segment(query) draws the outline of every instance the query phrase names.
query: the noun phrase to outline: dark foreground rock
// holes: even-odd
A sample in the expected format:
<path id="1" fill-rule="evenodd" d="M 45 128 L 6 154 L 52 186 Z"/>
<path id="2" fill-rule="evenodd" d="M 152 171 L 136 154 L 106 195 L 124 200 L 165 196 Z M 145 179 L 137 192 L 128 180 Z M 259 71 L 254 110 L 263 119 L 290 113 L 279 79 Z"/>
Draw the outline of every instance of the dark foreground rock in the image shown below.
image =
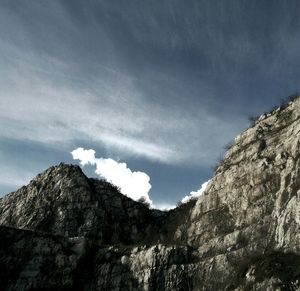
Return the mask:
<path id="1" fill-rule="evenodd" d="M 296 99 L 285 107 L 263 115 L 247 130 L 237 137 L 217 169 L 204 194 L 196 201 L 192 201 L 169 212 L 150 210 L 142 204 L 131 200 L 118 192 L 117 188 L 106 182 L 87 178 L 77 166 L 61 164 L 50 168 L 31 181 L 29 185 L 9 194 L 0 200 L 0 288 L 4 290 L 216 290 L 300 290 L 300 100 Z"/>

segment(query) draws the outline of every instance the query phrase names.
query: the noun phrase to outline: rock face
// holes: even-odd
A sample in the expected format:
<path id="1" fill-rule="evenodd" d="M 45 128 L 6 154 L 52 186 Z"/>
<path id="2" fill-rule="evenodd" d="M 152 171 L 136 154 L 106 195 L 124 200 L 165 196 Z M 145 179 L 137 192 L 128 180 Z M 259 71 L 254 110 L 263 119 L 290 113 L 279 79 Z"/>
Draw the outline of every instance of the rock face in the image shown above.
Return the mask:
<path id="1" fill-rule="evenodd" d="M 157 218 L 161 216 L 162 212 L 155 210 L 149 210 L 145 205 L 136 202 L 119 193 L 118 189 L 114 186 L 107 182 L 94 179 L 89 179 L 84 175 L 79 166 L 61 164 L 58 166 L 49 168 L 30 182 L 28 186 L 22 188 L 17 191 L 6 196 L 0 201 L 0 224 L 17 228 L 34 230 L 69 237 L 76 237 L 80 236 L 88 238 L 92 238 L 103 244 L 127 244 L 139 242 L 156 231 L 151 231 L 150 228 L 155 225 L 154 220 L 158 222 Z"/>
<path id="2" fill-rule="evenodd" d="M 9 194 L 0 200 L 0 230 L 1 234 L 0 255 L 0 285 L 3 290 L 215 290 L 300 290 L 300 99 L 296 99 L 283 108 L 279 108 L 261 116 L 250 128 L 238 136 L 218 167 L 204 194 L 196 201 L 192 201 L 168 212 L 152 210 L 122 195 L 117 188 L 106 182 L 87 178 L 77 166 L 61 164 L 50 168 L 31 181 L 29 185 Z"/>

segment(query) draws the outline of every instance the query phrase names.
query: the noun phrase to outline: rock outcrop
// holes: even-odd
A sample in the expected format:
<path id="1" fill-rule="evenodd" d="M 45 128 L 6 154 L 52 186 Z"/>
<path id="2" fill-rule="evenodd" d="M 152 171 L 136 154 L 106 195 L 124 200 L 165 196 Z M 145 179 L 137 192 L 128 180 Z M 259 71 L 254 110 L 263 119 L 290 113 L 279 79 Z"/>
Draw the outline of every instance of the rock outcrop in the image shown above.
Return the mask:
<path id="1" fill-rule="evenodd" d="M 61 164 L 50 168 L 31 181 L 29 185 L 9 194 L 0 200 L 0 230 L 1 234 L 0 255 L 0 285 L 3 290 L 211 290 L 300 290 L 300 99 L 295 99 L 286 106 L 260 116 L 250 128 L 238 136 L 218 167 L 204 194 L 196 201 L 192 201 L 168 212 L 150 210 L 142 204 L 134 201 L 121 194 L 116 187 L 106 182 L 87 178 L 77 166 Z"/>
<path id="2" fill-rule="evenodd" d="M 107 182 L 94 179 L 89 179 L 84 175 L 79 166 L 61 164 L 57 166 L 51 167 L 31 181 L 28 186 L 23 187 L 17 191 L 9 194 L 0 201 L 0 224 L 17 228 L 34 230 L 69 237 L 75 237 L 82 236 L 88 238 L 92 238 L 103 244 L 131 244 L 136 242 L 140 242 L 148 236 L 152 237 L 155 231 L 150 228 L 155 226 L 155 222 L 159 223 L 159 218 L 163 213 L 157 210 L 149 210 L 145 205 L 136 202 L 121 194 L 115 186 Z"/>

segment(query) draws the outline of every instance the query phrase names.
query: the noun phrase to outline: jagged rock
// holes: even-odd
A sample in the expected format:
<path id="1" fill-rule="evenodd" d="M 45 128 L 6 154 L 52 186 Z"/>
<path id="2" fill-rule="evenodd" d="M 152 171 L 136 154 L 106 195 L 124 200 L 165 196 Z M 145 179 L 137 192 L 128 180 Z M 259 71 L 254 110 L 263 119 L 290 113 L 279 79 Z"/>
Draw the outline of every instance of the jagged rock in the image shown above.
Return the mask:
<path id="1" fill-rule="evenodd" d="M 89 179 L 84 175 L 79 166 L 60 164 L 61 165 L 51 167 L 31 181 L 28 186 L 24 187 L 4 197 L 0 202 L 0 224 L 18 228 L 35 230 L 71 237 L 83 236 L 92 238 L 104 244 L 115 243 L 129 244 L 139 241 L 153 233 L 150 228 L 159 222 L 159 218 L 163 213 L 157 210 L 150 210 L 142 204 L 136 202 L 121 194 L 117 188 L 111 184 L 107 182 L 94 179 Z"/>
<path id="2" fill-rule="evenodd" d="M 108 290 L 300 290 L 300 102 L 299 98 L 285 106 L 263 115 L 247 130 L 238 136 L 218 167 L 205 192 L 197 201 L 192 201 L 168 212 L 154 211 L 124 196 L 113 186 L 106 182 L 86 178 L 78 166 L 60 165 L 51 168 L 39 175 L 26 186 L 0 200 L 0 230 L 2 243 L 0 247 L 0 287 L 5 290 Z"/>

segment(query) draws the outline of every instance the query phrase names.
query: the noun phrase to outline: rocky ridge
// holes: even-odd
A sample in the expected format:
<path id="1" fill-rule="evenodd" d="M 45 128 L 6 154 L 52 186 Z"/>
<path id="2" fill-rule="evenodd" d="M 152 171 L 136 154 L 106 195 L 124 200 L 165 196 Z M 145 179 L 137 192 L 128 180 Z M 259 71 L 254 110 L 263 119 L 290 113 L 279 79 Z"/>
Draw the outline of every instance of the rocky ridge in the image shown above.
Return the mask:
<path id="1" fill-rule="evenodd" d="M 296 98 L 284 107 L 260 116 L 253 126 L 238 136 L 218 167 L 204 194 L 199 199 L 168 212 L 151 210 L 119 193 L 118 189 L 106 182 L 87 178 L 77 166 L 61 164 L 50 168 L 31 181 L 29 185 L 9 194 L 0 200 L 0 230 L 3 243 L 0 249 L 0 283 L 4 290 L 121 290 L 300 290 L 300 112 L 300 99 Z"/>
<path id="2" fill-rule="evenodd" d="M 131 244 L 137 241 L 141 241 L 155 231 L 149 230 L 163 213 L 157 210 L 149 210 L 145 205 L 136 202 L 121 194 L 115 186 L 105 181 L 100 181 L 96 179 L 90 179 L 85 176 L 79 166 L 61 164 L 60 165 L 51 167 L 31 181 L 28 186 L 23 187 L 17 191 L 9 194 L 0 201 L 0 225 L 4 225 L 17 228 L 35 230 L 67 237 L 84 237 L 94 239 L 103 244 L 115 244 L 113 243 Z"/>

